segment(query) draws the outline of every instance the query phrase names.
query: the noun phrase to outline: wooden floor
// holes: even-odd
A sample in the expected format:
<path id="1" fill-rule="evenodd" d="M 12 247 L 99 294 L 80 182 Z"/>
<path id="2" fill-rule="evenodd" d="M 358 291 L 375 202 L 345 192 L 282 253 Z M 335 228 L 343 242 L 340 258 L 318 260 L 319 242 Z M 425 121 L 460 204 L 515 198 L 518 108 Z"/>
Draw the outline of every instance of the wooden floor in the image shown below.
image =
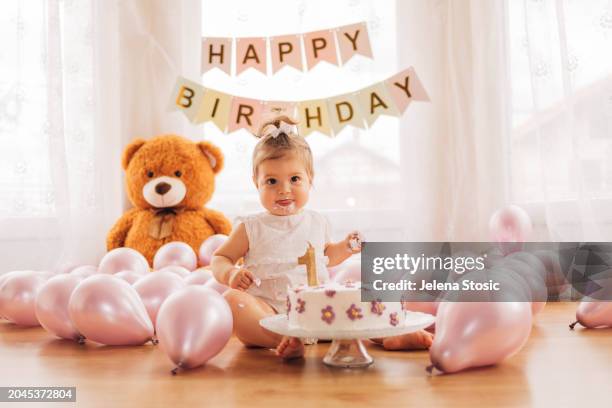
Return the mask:
<path id="1" fill-rule="evenodd" d="M 359 370 L 332 369 L 323 365 L 321 360 L 330 343 L 308 346 L 305 360 L 283 363 L 268 350 L 246 349 L 235 339 L 205 367 L 171 376 L 172 364 L 157 346 L 127 347 L 111 347 L 97 346 L 92 343 L 82 346 L 71 342 L 55 339 L 40 328 L 23 329 L 0 321 L 0 386 L 77 386 L 77 406 L 136 406 L 140 407 L 169 406 L 239 406 L 258 407 L 280 406 L 292 408 L 303 406 L 478 406 L 482 407 L 503 406 L 610 406 L 610 391 L 612 387 L 612 329 L 570 331 L 567 325 L 572 321 L 576 305 L 572 303 L 548 304 L 536 321 L 529 342 L 519 354 L 497 366 L 449 375 L 426 375 L 425 368 L 429 362 L 427 352 L 387 352 L 369 342 L 368 347 L 376 362 L 368 368 Z M 27 404 L 14 404 L 21 408 Z M 63 406 L 54 402 L 53 407 Z"/>

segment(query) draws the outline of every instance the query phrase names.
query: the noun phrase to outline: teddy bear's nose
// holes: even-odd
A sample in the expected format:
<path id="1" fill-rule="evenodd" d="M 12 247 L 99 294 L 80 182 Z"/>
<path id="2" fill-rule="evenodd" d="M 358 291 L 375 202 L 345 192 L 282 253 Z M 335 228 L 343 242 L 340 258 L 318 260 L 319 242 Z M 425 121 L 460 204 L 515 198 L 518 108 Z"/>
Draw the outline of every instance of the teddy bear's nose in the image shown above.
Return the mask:
<path id="1" fill-rule="evenodd" d="M 171 185 L 165 182 L 161 182 L 155 186 L 155 190 L 157 194 L 163 195 L 167 193 L 171 188 Z"/>

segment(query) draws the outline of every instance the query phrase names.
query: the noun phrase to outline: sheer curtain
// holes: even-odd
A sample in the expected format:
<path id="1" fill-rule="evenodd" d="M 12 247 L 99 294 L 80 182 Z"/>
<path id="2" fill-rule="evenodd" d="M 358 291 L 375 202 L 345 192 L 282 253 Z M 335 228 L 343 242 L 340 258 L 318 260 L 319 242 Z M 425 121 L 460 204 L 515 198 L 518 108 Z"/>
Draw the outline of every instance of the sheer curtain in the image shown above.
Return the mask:
<path id="1" fill-rule="evenodd" d="M 394 118 L 382 118 L 368 132 L 347 130 L 333 140 L 317 134 L 309 139 L 317 157 L 318 176 L 312 204 L 331 213 L 338 237 L 351 228 L 361 228 L 371 240 L 419 239 L 476 239 L 484 232 L 486 216 L 503 196 L 503 160 L 497 140 L 503 139 L 498 118 L 504 107 L 492 96 L 503 81 L 495 82 L 504 66 L 498 61 L 497 36 L 481 35 L 495 24 L 487 20 L 493 13 L 487 2 L 471 2 L 468 8 L 453 2 L 387 1 L 352 1 L 334 6 L 338 14 L 320 14 L 325 1 L 281 3 L 284 18 L 275 25 L 262 27 L 259 9 L 247 2 L 204 2 L 208 13 L 201 13 L 201 1 L 191 0 L 175 2 L 136 0 L 120 2 L 48 0 L 40 10 L 26 10 L 38 16 L 34 25 L 26 24 L 25 30 L 38 30 L 33 35 L 44 40 L 39 47 L 17 43 L 15 54 L 39 53 L 38 91 L 28 89 L 25 95 L 45 95 L 36 115 L 20 115 L 14 128 L 29 135 L 9 141 L 12 129 L 3 129 L 3 138 L 17 153 L 5 153 L 11 176 L 1 187 L 16 198 L 3 202 L 2 222 L 6 268 L 47 268 L 66 262 L 96 262 L 104 252 L 104 235 L 126 206 L 119 157 L 123 146 L 133 137 L 172 132 L 211 139 L 225 148 L 229 168 L 220 176 L 220 187 L 212 204 L 229 213 L 252 210 L 252 200 L 233 188 L 232 175 L 249 180 L 234 163 L 248 162 L 249 143 L 239 134 L 225 135 L 191 125 L 178 113 L 167 112 L 168 94 L 177 75 L 196 79 L 199 75 L 199 43 L 201 35 L 273 35 L 308 31 L 364 20 L 369 24 L 375 60 L 356 58 L 341 68 L 321 66 L 308 73 L 285 72 L 266 79 L 246 73 L 238 78 L 220 77 L 213 72 L 202 80 L 225 91 L 250 97 L 304 99 L 348 92 L 373 83 L 413 64 L 433 99 L 431 104 L 412 104 L 400 122 Z M 19 13 L 25 13 L 22 3 L 13 3 L 5 26 L 20 30 Z M 15 156 L 37 168 L 31 181 L 24 178 L 33 172 Z M 45 206 L 23 209 L 22 203 L 44 202 Z M 35 197 L 24 197 L 28 181 Z M 204 29 L 199 28 L 202 16 L 209 19 Z M 6 95 L 18 102 L 20 93 Z M 216 20 L 226 22 L 219 27 L 212 25 Z"/>
<path id="2" fill-rule="evenodd" d="M 239 132 L 225 136 L 208 126 L 192 126 L 180 113 L 167 111 L 169 94 L 178 74 L 199 81 L 200 39 L 202 35 L 273 35 L 310 31 L 365 19 L 371 32 L 374 60 L 356 58 L 341 68 L 320 66 L 305 74 L 287 70 L 269 78 L 248 72 L 239 77 L 227 77 L 211 71 L 202 78 L 203 84 L 246 97 L 303 99 L 347 92 L 380 80 L 402 68 L 414 65 L 433 102 L 412 104 L 400 120 L 382 117 L 368 132 L 346 130 L 334 140 L 318 135 L 309 138 L 317 157 L 318 178 L 312 204 L 331 213 L 337 237 L 350 228 L 361 228 L 372 240 L 486 240 L 489 215 L 502 204 L 519 203 L 529 210 L 538 227 L 536 239 L 607 240 L 612 230 L 612 166 L 607 159 L 612 151 L 612 54 L 607 52 L 612 34 L 612 12 L 607 1 L 540 0 L 536 1 L 466 0 L 352 1 L 334 4 L 335 15 L 318 13 L 327 2 L 277 2 L 278 23 L 268 26 L 255 3 L 236 0 L 223 2 L 140 0 L 113 2 L 97 0 L 41 0 L 37 2 L 0 2 L 0 233 L 1 270 L 56 267 L 68 262 L 96 263 L 105 250 L 105 234 L 126 207 L 119 157 L 128 140 L 168 132 L 212 140 L 224 149 L 228 165 L 212 205 L 230 214 L 252 211 L 256 203 L 247 172 L 252 140 Z M 232 182 L 242 176 L 246 185 Z"/>
<path id="3" fill-rule="evenodd" d="M 512 147 L 512 198 L 518 202 L 525 203 L 540 226 L 540 237 L 555 240 L 609 241 L 612 236 L 612 169 L 609 158 L 612 150 L 612 4 L 608 1 L 597 0 L 585 2 L 566 0 L 542 0 L 538 1 L 509 2 L 510 35 L 513 78 L 512 84 L 513 118 Z"/>
<path id="4" fill-rule="evenodd" d="M 180 133 L 195 138 L 196 133 L 179 114 L 167 114 L 169 94 L 177 75 L 194 76 L 199 72 L 200 2 L 186 0 L 169 5 L 164 1 L 135 0 L 120 2 L 95 0 L 73 1 L 48 0 L 35 2 L 2 2 L 0 16 L 2 31 L 0 78 L 0 230 L 1 272 L 14 269 L 49 269 L 76 263 L 96 263 L 105 251 L 105 234 L 125 209 L 120 155 L 125 144 L 134 137 L 147 137 L 166 132 Z"/>
<path id="5" fill-rule="evenodd" d="M 432 104 L 411 106 L 402 119 L 402 175 L 406 183 L 404 191 L 406 237 L 412 240 L 488 240 L 487 225 L 489 217 L 496 208 L 511 203 L 520 205 L 529 212 L 535 225 L 534 240 L 571 241 L 575 240 L 608 241 L 612 235 L 612 167 L 608 158 L 612 152 L 612 55 L 609 51 L 612 40 L 612 6 L 609 1 L 537 0 L 514 1 L 484 0 L 455 1 L 442 0 L 434 2 L 398 1 L 398 37 L 400 65 L 414 64 L 430 92 Z"/>
<path id="6" fill-rule="evenodd" d="M 432 2 L 410 1 L 399 1 L 398 20 L 401 61 L 415 66 L 428 90 L 432 103 L 411 107 L 401 120 L 404 189 L 406 240 L 488 241 L 487 225 L 490 214 L 507 201 L 508 159 L 506 144 L 508 133 L 508 78 L 505 37 L 504 2 L 487 0 L 449 1 Z"/>

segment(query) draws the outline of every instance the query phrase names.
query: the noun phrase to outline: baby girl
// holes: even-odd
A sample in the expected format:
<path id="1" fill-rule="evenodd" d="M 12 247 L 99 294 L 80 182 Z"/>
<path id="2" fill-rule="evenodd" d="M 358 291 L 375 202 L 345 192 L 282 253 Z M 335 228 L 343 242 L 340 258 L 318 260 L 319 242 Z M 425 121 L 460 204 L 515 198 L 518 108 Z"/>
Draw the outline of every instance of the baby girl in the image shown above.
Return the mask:
<path id="1" fill-rule="evenodd" d="M 263 125 L 259 134 L 261 138 L 253 151 L 253 181 L 258 190 L 261 203 L 266 211 L 261 213 L 238 218 L 237 223 L 228 240 L 215 252 L 211 266 L 216 279 L 232 288 L 224 294 L 233 312 L 235 334 L 246 346 L 275 348 L 278 355 L 286 359 L 301 357 L 304 351 L 304 345 L 300 339 L 280 336 L 261 327 L 258 321 L 274 314 L 284 312 L 288 286 L 307 283 L 305 268 L 297 263 L 297 258 L 303 255 L 309 242 L 314 246 L 316 258 L 316 266 L 319 283 L 329 280 L 327 268 L 339 264 L 362 249 L 354 244 L 358 236 L 357 232 L 349 233 L 344 240 L 337 242 L 330 241 L 330 227 L 324 216 L 304 208 L 308 201 L 314 177 L 312 153 L 306 141 L 297 135 L 295 122 L 286 116 L 281 116 Z M 424 337 L 416 343 L 431 342 L 431 338 Z M 245 258 L 243 266 L 235 266 L 241 258 Z M 407 340 L 415 342 L 414 335 Z M 405 345 L 406 341 L 394 340 Z"/>

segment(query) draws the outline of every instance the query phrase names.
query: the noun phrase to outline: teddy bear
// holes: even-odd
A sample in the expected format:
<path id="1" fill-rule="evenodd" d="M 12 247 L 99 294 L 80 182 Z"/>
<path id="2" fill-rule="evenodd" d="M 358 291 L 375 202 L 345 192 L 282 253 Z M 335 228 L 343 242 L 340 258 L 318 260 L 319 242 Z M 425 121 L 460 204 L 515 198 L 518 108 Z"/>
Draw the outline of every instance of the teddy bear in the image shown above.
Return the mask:
<path id="1" fill-rule="evenodd" d="M 122 156 L 122 166 L 126 174 L 126 188 L 130 202 L 134 207 L 123 214 L 108 233 L 107 240 L 107 250 L 122 247 L 130 247 L 142 253 L 152 266 L 154 255 L 161 246 L 171 241 L 181 241 L 187 243 L 197 253 L 202 243 L 210 236 L 216 234 L 229 234 L 231 230 L 231 222 L 220 212 L 204 207 L 211 197 L 215 188 L 215 175 L 222 169 L 224 157 L 220 149 L 208 141 L 194 142 L 178 135 L 163 135 L 148 140 L 134 139 L 125 149 Z"/>

